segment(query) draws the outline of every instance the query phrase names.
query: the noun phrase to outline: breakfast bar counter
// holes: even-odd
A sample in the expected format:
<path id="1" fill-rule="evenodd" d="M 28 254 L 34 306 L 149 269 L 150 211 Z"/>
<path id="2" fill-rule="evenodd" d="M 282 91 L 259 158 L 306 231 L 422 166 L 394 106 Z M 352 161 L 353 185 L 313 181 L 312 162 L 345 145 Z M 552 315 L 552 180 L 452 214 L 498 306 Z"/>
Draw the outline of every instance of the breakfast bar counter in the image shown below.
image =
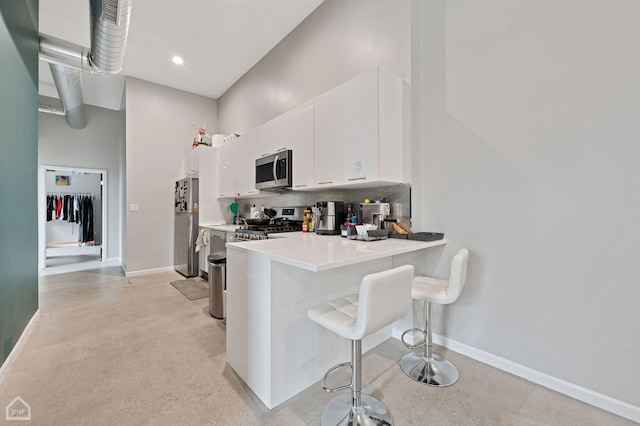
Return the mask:
<path id="1" fill-rule="evenodd" d="M 326 236 L 313 233 L 294 232 L 274 235 L 270 235 L 268 240 L 227 244 L 227 250 L 232 249 L 259 256 L 267 257 L 272 260 L 314 272 L 318 272 L 401 254 L 412 252 L 446 244 L 446 240 L 423 242 L 413 240 L 390 238 L 383 240 L 366 242 L 366 241 L 351 240 L 337 236 Z"/>
<path id="2" fill-rule="evenodd" d="M 357 293 L 362 279 L 365 275 L 405 264 L 414 264 L 417 273 L 421 271 L 428 250 L 447 244 L 446 240 L 423 242 L 411 240 L 393 239 L 366 242 L 346 239 L 339 236 L 322 236 L 311 233 L 294 232 L 271 236 L 268 240 L 227 243 L 227 362 L 255 393 L 268 408 L 273 408 L 320 380 L 329 367 L 349 359 L 348 342 L 307 319 L 307 309 L 348 293 Z M 364 352 L 411 326 L 412 319 L 410 314 L 406 318 L 364 339 L 362 344 Z M 442 252 L 434 251 L 433 256 Z"/>

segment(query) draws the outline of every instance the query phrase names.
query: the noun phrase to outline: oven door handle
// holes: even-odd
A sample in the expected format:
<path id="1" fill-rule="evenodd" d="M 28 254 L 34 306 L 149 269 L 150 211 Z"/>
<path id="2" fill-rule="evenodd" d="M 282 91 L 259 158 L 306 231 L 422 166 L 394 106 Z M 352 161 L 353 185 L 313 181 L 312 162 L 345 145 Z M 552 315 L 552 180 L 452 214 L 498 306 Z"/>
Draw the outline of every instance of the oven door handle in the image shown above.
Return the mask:
<path id="1" fill-rule="evenodd" d="M 273 162 L 273 177 L 275 184 L 279 184 L 279 182 L 277 176 L 277 165 L 279 157 L 280 156 L 276 155 Z"/>

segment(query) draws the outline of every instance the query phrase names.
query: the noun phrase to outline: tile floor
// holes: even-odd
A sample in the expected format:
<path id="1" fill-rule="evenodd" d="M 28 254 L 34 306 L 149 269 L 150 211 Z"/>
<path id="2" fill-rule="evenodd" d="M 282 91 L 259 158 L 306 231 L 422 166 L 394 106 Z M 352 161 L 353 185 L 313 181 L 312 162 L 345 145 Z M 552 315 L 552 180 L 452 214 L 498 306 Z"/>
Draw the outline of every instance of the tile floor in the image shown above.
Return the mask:
<path id="1" fill-rule="evenodd" d="M 47 425 L 318 425 L 321 408 L 332 396 L 315 385 L 273 410 L 268 410 L 225 363 L 225 330 L 222 324 L 208 315 L 208 298 L 191 302 L 168 283 L 181 277 L 172 271 L 125 278 L 117 266 L 40 277 L 40 316 L 24 346 L 0 386 L 0 408 L 4 407 L 19 394 L 32 408 L 32 421 L 26 424 Z M 402 372 L 396 362 L 405 351 L 398 341 L 391 339 L 364 355 L 363 365 L 363 390 L 383 400 L 391 410 L 397 425 L 630 425 L 634 423 L 452 352 L 446 354 L 459 368 L 462 379 L 452 387 L 436 389 L 412 382 Z"/>

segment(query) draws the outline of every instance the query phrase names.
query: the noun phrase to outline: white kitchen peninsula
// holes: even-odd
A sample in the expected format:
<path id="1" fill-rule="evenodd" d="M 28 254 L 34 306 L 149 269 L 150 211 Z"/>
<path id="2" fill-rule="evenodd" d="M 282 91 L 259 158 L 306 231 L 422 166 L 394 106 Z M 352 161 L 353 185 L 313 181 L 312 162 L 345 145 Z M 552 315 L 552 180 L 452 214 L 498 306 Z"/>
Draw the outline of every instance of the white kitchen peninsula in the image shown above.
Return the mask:
<path id="1" fill-rule="evenodd" d="M 269 240 L 231 243 L 227 245 L 227 361 L 269 409 L 273 408 L 321 379 L 328 368 L 349 358 L 348 342 L 307 319 L 307 309 L 348 293 L 357 293 L 362 278 L 367 274 L 384 270 L 404 264 L 416 265 L 416 272 L 420 272 L 428 249 L 446 244 L 446 240 L 427 242 L 397 239 L 368 242 L 348 240 L 339 236 L 322 236 L 311 233 L 296 232 L 271 236 Z M 392 335 L 393 325 L 363 339 L 363 352 L 384 341 Z M 395 325 L 399 331 L 410 327 L 411 315 Z"/>

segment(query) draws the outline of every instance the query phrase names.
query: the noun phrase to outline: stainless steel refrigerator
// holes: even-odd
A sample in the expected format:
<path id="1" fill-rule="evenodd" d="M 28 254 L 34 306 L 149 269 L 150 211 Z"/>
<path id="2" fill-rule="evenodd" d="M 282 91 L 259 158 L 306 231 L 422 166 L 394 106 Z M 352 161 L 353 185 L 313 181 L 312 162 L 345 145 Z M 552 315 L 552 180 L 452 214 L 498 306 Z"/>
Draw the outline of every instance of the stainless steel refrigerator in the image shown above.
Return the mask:
<path id="1" fill-rule="evenodd" d="M 174 264 L 175 270 L 186 277 L 199 276 L 198 259 L 195 245 L 198 233 L 198 178 L 185 178 L 176 182 L 175 189 L 175 212 L 174 235 Z"/>

